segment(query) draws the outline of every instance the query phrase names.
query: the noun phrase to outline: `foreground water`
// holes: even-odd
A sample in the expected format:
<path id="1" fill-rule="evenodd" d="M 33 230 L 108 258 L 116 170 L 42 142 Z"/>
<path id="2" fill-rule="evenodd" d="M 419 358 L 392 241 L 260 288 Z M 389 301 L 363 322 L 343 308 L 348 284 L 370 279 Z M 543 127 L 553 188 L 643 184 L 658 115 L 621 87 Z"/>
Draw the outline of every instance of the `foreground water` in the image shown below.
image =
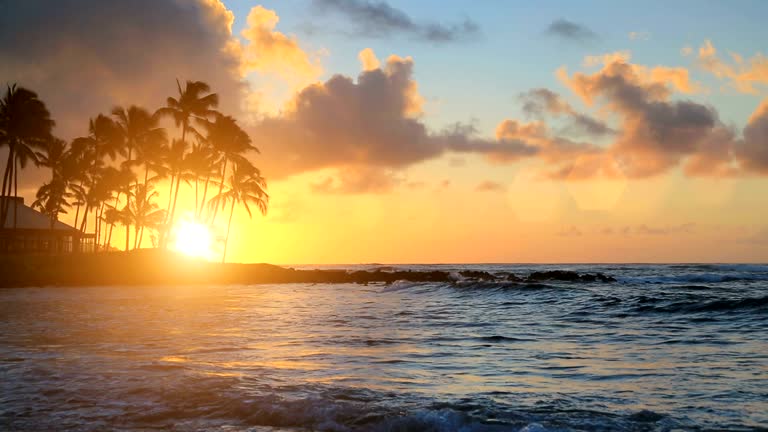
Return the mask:
<path id="1" fill-rule="evenodd" d="M 0 290 L 0 430 L 51 430 L 170 429 L 175 430 L 268 431 L 279 430 L 378 431 L 721 430 L 759 430 L 768 423 L 768 266 L 637 266 L 409 266 L 446 270 L 477 269 L 526 275 L 533 271 L 558 268 L 608 273 L 619 282 L 588 284 L 552 283 L 534 285 L 460 280 L 452 284 L 211 286 L 205 287 L 32 288 Z"/>

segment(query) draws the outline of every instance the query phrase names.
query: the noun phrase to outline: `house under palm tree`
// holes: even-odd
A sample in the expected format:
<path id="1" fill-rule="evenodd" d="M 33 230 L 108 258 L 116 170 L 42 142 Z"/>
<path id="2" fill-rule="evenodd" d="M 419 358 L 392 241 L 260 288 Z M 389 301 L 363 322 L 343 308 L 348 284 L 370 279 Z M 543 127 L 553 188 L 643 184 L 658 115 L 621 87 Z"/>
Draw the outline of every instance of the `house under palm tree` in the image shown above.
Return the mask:
<path id="1" fill-rule="evenodd" d="M 94 251 L 95 234 L 85 234 L 73 227 L 59 221 L 51 221 L 50 217 L 25 205 L 22 197 L 5 197 L 0 200 L 8 200 L 8 210 L 4 223 L 0 228 L 0 254 L 35 254 L 89 252 Z"/>

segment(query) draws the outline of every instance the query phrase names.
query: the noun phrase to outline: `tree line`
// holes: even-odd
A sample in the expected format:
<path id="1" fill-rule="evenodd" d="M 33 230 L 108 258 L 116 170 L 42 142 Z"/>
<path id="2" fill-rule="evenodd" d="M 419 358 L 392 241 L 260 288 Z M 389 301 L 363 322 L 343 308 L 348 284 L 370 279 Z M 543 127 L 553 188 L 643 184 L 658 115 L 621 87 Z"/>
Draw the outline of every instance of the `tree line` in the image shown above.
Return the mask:
<path id="1" fill-rule="evenodd" d="M 55 123 L 43 101 L 32 90 L 9 84 L 0 104 L 0 147 L 8 147 L 8 154 L 3 176 L 0 222 L 10 217 L 16 229 L 16 214 L 10 214 L 10 201 L 5 197 L 18 197 L 18 174 L 31 164 L 50 169 L 50 177 L 38 190 L 32 206 L 49 217 L 51 230 L 61 215 L 74 211 L 74 226 L 84 233 L 93 230 L 96 249 L 109 250 L 114 228 L 117 224 L 125 228 L 125 250 L 138 248 L 147 235 L 154 245 L 167 249 L 176 217 L 179 192 L 183 183 L 194 190 L 194 208 L 188 209 L 196 221 L 213 227 L 220 209 L 230 210 L 222 260 L 225 261 L 234 207 L 241 204 L 252 217 L 251 205 L 266 215 L 269 197 L 266 191 L 266 180 L 248 158 L 248 154 L 259 152 L 248 135 L 233 118 L 217 111 L 219 99 L 205 82 L 188 80 L 183 86 L 177 81 L 178 95 L 167 98 L 166 105 L 152 112 L 140 106 L 114 107 L 109 115 L 99 114 L 88 121 L 88 134 L 67 142 L 53 135 Z M 171 119 L 180 132 L 178 137 L 170 138 L 167 130 L 159 125 L 164 117 Z M 168 180 L 168 201 L 159 203 L 158 182 Z"/>

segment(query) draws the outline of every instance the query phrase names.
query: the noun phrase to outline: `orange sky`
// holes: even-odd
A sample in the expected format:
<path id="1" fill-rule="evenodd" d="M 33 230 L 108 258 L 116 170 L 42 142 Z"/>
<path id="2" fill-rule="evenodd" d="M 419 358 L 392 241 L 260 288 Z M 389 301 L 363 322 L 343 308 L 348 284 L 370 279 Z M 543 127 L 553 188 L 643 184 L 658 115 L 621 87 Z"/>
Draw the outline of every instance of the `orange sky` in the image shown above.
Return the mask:
<path id="1" fill-rule="evenodd" d="M 79 28 L 66 23 L 80 18 L 65 10 L 53 10 L 62 26 L 52 23 L 50 43 L 32 44 L 22 53 L 0 44 L 0 73 L 37 91 L 58 123 L 56 134 L 69 138 L 84 134 L 88 118 L 117 104 L 157 107 L 173 92 L 177 76 L 205 80 L 222 97 L 221 111 L 235 116 L 262 152 L 251 158 L 267 177 L 271 199 L 267 217 L 236 210 L 228 255 L 230 261 L 279 263 L 546 262 L 768 262 L 768 201 L 765 196 L 768 162 L 768 61 L 747 38 L 740 41 L 697 28 L 663 38 L 627 22 L 620 32 L 584 22 L 579 37 L 552 33 L 553 17 L 532 15 L 524 26 L 497 26 L 490 15 L 477 15 L 482 37 L 469 33 L 465 42 L 427 40 L 419 20 L 413 19 L 410 38 L 361 36 L 353 39 L 303 29 L 301 8 L 278 3 L 259 6 L 239 1 L 196 0 L 190 8 L 166 0 L 151 4 L 160 20 L 145 22 L 142 14 L 110 14 L 108 27 Z M 458 58 L 495 50 L 510 28 L 530 32 L 530 45 L 515 46 L 517 59 L 488 56 L 468 74 Z M 134 52 L 119 35 L 138 29 L 148 49 Z M 194 199 L 190 188 L 182 188 L 180 212 Z M 82 11 L 100 24 L 99 7 Z M 35 28 L 34 12 L 17 24 Z M 159 185 L 159 204 L 167 201 L 167 185 Z M 113 246 L 123 246 L 122 228 L 113 235 Z M 81 92 L 83 81 L 89 82 L 89 94 Z M 35 192 L 27 188 L 28 202 Z"/>

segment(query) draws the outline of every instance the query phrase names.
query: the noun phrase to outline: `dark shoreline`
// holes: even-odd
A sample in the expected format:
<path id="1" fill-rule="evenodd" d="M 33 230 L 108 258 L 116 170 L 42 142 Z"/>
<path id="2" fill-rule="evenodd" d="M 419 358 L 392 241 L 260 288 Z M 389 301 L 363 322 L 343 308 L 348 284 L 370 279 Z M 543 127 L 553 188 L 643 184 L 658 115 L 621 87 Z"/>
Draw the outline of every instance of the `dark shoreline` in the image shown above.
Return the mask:
<path id="1" fill-rule="evenodd" d="M 131 252 L 107 252 L 91 254 L 51 255 L 14 255 L 0 256 L 0 288 L 52 286 L 66 286 L 165 285 L 172 284 L 177 285 L 315 283 L 392 283 L 399 280 L 413 282 L 455 282 L 455 276 L 445 271 L 395 271 L 299 270 L 267 264 L 224 264 L 204 261 L 165 251 L 145 249 Z M 512 274 L 501 276 L 479 271 L 460 272 L 462 277 L 480 281 L 501 281 L 531 283 L 552 280 L 571 282 L 613 282 L 614 278 L 600 274 L 579 274 L 572 272 L 537 272 L 522 278 Z"/>

